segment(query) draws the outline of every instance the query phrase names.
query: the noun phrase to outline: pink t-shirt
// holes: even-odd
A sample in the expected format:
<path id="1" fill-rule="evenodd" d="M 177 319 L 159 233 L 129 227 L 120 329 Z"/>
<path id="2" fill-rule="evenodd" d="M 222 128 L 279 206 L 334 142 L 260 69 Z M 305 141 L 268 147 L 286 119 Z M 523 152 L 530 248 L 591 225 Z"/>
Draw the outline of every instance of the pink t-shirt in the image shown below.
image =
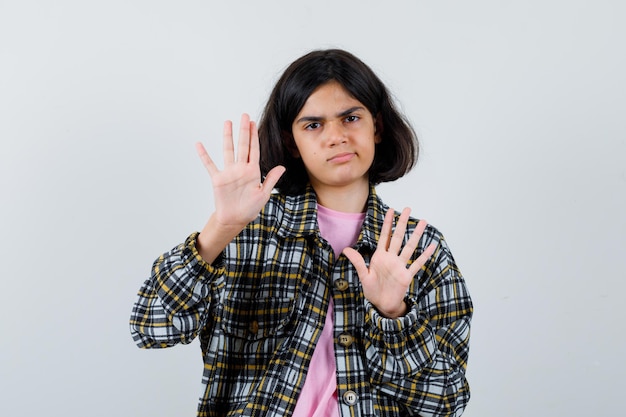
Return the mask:
<path id="1" fill-rule="evenodd" d="M 297 417 L 326 417 L 339 416 L 336 380 L 336 365 L 334 351 L 334 343 L 333 332 L 334 328 L 333 315 L 333 301 L 331 297 L 323 330 L 313 353 L 309 369 L 305 382 L 293 415 Z M 357 241 L 366 213 L 347 213 L 335 211 L 318 205 L 318 223 L 321 236 L 329 242 L 336 256 L 339 256 L 344 248 L 352 245 Z"/>

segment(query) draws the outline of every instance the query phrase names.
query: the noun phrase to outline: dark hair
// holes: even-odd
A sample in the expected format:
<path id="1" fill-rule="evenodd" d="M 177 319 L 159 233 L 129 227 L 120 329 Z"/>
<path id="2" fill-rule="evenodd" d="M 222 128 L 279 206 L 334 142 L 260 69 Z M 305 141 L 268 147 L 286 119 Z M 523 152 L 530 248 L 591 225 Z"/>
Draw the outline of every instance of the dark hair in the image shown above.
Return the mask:
<path id="1" fill-rule="evenodd" d="M 376 145 L 374 159 L 369 171 L 370 182 L 374 184 L 395 180 L 406 174 L 416 164 L 419 148 L 417 136 L 407 120 L 395 107 L 387 88 L 371 69 L 357 57 L 345 51 L 337 49 L 313 51 L 301 57 L 288 66 L 276 84 L 270 95 L 259 123 L 260 155 L 261 172 L 264 177 L 274 166 L 283 165 L 288 169 L 276 185 L 278 191 L 285 194 L 294 194 L 303 192 L 309 180 L 307 173 L 301 158 L 293 156 L 294 142 L 292 132 L 292 124 L 311 94 L 320 86 L 331 81 L 336 81 L 368 109 L 374 118 L 378 117 L 382 125 L 381 142 Z"/>

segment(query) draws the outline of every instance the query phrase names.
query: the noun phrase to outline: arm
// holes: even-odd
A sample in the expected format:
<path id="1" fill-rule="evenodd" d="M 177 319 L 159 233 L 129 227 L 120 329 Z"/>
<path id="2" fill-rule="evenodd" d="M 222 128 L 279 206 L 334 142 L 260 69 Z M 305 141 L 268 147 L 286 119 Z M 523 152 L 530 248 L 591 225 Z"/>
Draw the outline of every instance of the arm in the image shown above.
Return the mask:
<path id="1" fill-rule="evenodd" d="M 362 285 L 367 304 L 365 343 L 366 356 L 372 384 L 414 413 L 424 416 L 459 416 L 469 400 L 469 389 L 465 378 L 472 304 L 463 279 L 442 236 L 433 228 L 420 220 L 412 233 L 406 233 L 409 213 L 406 208 L 398 220 L 395 231 L 391 233 L 393 216 L 391 209 L 386 215 L 377 248 L 367 266 L 360 253 L 348 248 L 344 252 L 354 265 Z M 420 240 L 424 243 L 417 247 Z"/>
<path id="2" fill-rule="evenodd" d="M 217 297 L 217 292 L 211 290 L 224 272 L 222 267 L 211 266 L 204 261 L 196 249 L 197 232 L 184 242 L 158 258 L 153 265 L 151 277 L 145 281 L 138 293 L 138 298 L 133 308 L 130 320 L 131 335 L 140 348 L 163 348 L 182 343 L 190 343 L 207 324 L 211 297 Z"/>
<path id="3" fill-rule="evenodd" d="M 202 144 L 197 144 L 196 149 L 211 178 L 214 193 L 215 209 L 201 233 L 192 235 L 187 241 L 155 260 L 151 276 L 140 289 L 130 321 L 132 337 L 140 347 L 165 347 L 180 343 L 189 343 L 207 323 L 209 299 L 216 296 L 212 288 L 214 281 L 224 273 L 223 267 L 213 265 L 228 244 L 251 221 L 257 217 L 261 209 L 268 201 L 272 190 L 286 168 L 280 166 L 273 168 L 261 183 L 259 160 L 259 143 L 256 125 L 246 114 L 242 115 L 236 157 L 230 120 L 225 122 L 223 136 L 224 168 L 220 172 Z"/>
<path id="4" fill-rule="evenodd" d="M 385 318 L 371 305 L 366 321 L 366 355 L 372 383 L 414 412 L 422 416 L 460 416 L 469 401 L 470 393 L 465 374 L 469 350 L 470 325 L 473 309 L 470 297 L 461 274 L 457 268 L 443 238 L 439 243 L 431 261 L 427 264 L 415 286 L 409 289 L 407 298 L 408 312 L 404 317 L 393 319 Z"/>

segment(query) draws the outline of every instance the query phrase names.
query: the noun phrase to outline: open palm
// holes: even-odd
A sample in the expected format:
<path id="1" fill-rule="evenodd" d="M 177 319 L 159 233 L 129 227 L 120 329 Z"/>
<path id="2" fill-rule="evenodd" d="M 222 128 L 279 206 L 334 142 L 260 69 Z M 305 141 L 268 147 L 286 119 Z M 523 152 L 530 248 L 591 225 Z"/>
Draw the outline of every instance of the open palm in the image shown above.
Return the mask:
<path id="1" fill-rule="evenodd" d="M 216 221 L 222 226 L 227 227 L 242 228 L 256 217 L 269 198 L 272 190 L 285 170 L 282 166 L 274 167 L 267 175 L 262 184 L 259 162 L 259 140 L 256 124 L 250 120 L 248 114 L 243 114 L 241 118 L 238 143 L 235 151 L 231 121 L 224 122 L 223 141 L 224 167 L 220 171 L 201 143 L 196 144 L 197 151 L 211 178 L 214 196 Z"/>
<path id="2" fill-rule="evenodd" d="M 363 288 L 364 296 L 386 317 L 395 318 L 404 314 L 406 309 L 404 298 L 411 283 L 415 276 L 434 252 L 436 247 L 434 244 L 428 246 L 418 258 L 409 265 L 412 256 L 427 225 L 426 221 L 420 220 L 417 226 L 404 246 L 403 245 L 410 209 L 405 208 L 400 216 L 394 232 L 392 234 L 392 227 L 394 215 L 393 209 L 389 209 L 384 220 L 379 241 L 368 267 L 360 253 L 352 248 L 346 248 L 343 252 L 355 267 Z"/>

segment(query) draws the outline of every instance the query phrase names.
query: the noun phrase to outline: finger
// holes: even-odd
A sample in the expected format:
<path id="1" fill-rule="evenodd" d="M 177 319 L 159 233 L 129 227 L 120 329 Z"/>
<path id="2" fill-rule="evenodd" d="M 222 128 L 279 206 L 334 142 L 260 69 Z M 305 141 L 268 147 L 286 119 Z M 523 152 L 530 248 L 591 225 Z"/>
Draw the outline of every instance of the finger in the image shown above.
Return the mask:
<path id="1" fill-rule="evenodd" d="M 409 271 L 412 276 L 415 276 L 419 271 L 426 263 L 432 256 L 435 253 L 437 246 L 435 243 L 429 245 L 411 265 L 409 268 Z"/>
<path id="2" fill-rule="evenodd" d="M 237 150 L 237 162 L 248 162 L 249 158 L 250 150 L 250 139 L 251 123 L 248 114 L 244 113 L 241 117 L 240 123 L 238 143 Z"/>
<path id="3" fill-rule="evenodd" d="M 385 215 L 377 247 L 377 249 L 381 248 L 386 251 L 388 248 L 390 243 L 390 239 L 393 220 L 394 212 L 393 208 L 389 208 Z"/>
<path id="4" fill-rule="evenodd" d="M 197 153 L 206 169 L 211 176 L 219 171 L 217 167 L 206 151 L 206 150 L 202 143 L 198 142 L 195 145 Z"/>
<path id="5" fill-rule="evenodd" d="M 422 235 L 428 223 L 424 220 L 420 220 L 417 225 L 415 229 L 412 233 L 409 239 L 405 245 L 402 249 L 400 256 L 403 260 L 407 261 L 410 259 L 418 245 Z"/>
<path id="6" fill-rule="evenodd" d="M 396 224 L 396 227 L 390 240 L 388 251 L 395 254 L 399 254 L 402 248 L 404 240 L 406 228 L 410 213 L 410 208 L 404 208 Z"/>
<path id="7" fill-rule="evenodd" d="M 369 272 L 368 268 L 362 256 L 359 252 L 352 248 L 346 247 L 343 251 L 343 253 L 354 266 L 358 275 L 361 280 L 366 278 Z"/>
<path id="8" fill-rule="evenodd" d="M 234 148 L 232 130 L 232 121 L 228 120 L 224 122 L 223 135 L 223 145 L 224 163 L 229 164 L 234 162 Z"/>
<path id="9" fill-rule="evenodd" d="M 251 121 L 250 124 L 250 135 L 251 133 L 249 152 L 248 162 L 258 164 L 260 157 L 260 150 L 259 141 L 258 130 L 257 126 L 255 122 Z"/>
<path id="10" fill-rule="evenodd" d="M 262 185 L 262 189 L 269 194 L 274 188 L 280 178 L 286 170 L 286 168 L 282 166 L 277 166 L 271 169 L 266 176 L 264 181 Z"/>

